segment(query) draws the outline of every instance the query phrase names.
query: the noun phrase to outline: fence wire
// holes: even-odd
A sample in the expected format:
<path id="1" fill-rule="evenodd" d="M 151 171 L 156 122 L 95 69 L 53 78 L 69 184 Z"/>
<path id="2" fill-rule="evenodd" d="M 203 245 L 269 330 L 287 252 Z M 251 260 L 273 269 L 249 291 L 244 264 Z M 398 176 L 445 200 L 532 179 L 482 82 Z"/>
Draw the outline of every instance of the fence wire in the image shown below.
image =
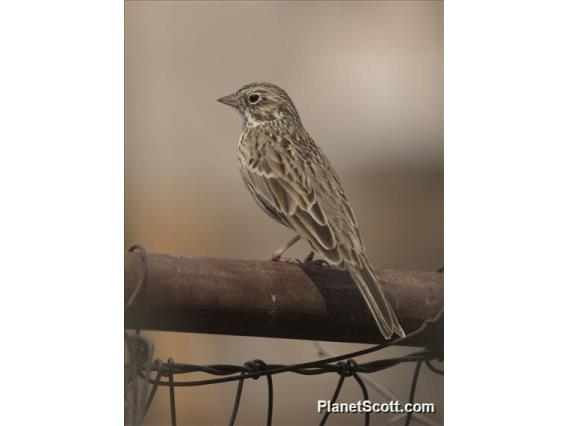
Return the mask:
<path id="1" fill-rule="evenodd" d="M 125 369 L 125 424 L 134 426 L 141 425 L 153 401 L 159 387 L 167 387 L 169 392 L 171 426 L 177 426 L 177 417 L 175 399 L 176 388 L 200 386 L 231 382 L 238 382 L 232 411 L 228 416 L 228 425 L 233 426 L 236 422 L 245 380 L 265 378 L 267 383 L 267 406 L 266 425 L 272 425 L 274 402 L 274 387 L 272 377 L 277 374 L 290 373 L 305 375 L 338 374 L 339 378 L 331 399 L 331 405 L 337 401 L 346 378 L 353 378 L 360 388 L 364 400 L 368 400 L 368 390 L 360 375 L 378 372 L 403 363 L 416 363 L 408 399 L 413 404 L 420 370 L 423 364 L 434 373 L 443 375 L 443 370 L 433 366 L 431 360 L 443 361 L 443 349 L 433 349 L 429 348 L 402 356 L 377 360 L 358 364 L 354 358 L 379 351 L 389 346 L 398 344 L 403 340 L 415 337 L 440 319 L 443 314 L 443 309 L 434 318 L 424 321 L 421 327 L 402 338 L 395 339 L 358 351 L 308 362 L 288 365 L 278 364 L 268 364 L 258 358 L 240 365 L 217 364 L 211 365 L 200 365 L 174 362 L 171 357 L 167 362 L 153 358 L 154 346 L 150 340 L 140 334 L 139 330 L 132 332 L 125 331 L 126 364 Z M 143 246 L 135 245 L 128 250 L 139 252 L 141 263 L 141 277 L 134 292 L 125 305 L 126 311 L 147 285 L 147 256 Z M 192 373 L 204 373 L 220 377 L 203 380 L 179 380 L 180 376 Z M 327 411 L 321 416 L 320 426 L 325 425 L 331 413 Z M 365 426 L 370 425 L 370 412 L 365 412 L 363 418 Z M 409 411 L 406 416 L 405 426 L 410 425 L 413 411 Z"/>

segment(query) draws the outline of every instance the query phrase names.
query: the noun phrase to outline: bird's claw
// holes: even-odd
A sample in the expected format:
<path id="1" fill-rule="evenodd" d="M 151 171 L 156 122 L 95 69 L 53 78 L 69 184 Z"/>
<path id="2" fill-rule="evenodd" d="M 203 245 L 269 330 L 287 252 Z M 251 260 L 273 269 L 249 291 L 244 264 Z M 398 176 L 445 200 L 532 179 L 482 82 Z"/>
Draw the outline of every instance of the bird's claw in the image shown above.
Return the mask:
<path id="1" fill-rule="evenodd" d="M 316 265 L 320 267 L 330 267 L 331 265 L 326 261 L 322 259 L 317 259 L 313 260 L 310 260 L 305 263 Z"/>
<path id="2" fill-rule="evenodd" d="M 276 262 L 281 262 L 286 263 L 297 264 L 298 265 L 302 263 L 299 259 L 292 258 L 288 258 L 281 256 L 272 256 L 270 260 Z"/>

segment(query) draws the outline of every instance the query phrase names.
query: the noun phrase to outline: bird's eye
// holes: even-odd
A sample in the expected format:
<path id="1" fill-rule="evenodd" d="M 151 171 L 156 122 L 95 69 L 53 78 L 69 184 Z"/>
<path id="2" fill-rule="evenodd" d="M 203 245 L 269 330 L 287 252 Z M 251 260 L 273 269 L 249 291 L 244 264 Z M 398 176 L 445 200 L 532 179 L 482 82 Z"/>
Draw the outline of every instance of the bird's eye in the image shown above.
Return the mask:
<path id="1" fill-rule="evenodd" d="M 253 104 L 257 103 L 260 99 L 260 95 L 254 93 L 250 95 L 249 95 L 248 99 L 251 104 Z"/>

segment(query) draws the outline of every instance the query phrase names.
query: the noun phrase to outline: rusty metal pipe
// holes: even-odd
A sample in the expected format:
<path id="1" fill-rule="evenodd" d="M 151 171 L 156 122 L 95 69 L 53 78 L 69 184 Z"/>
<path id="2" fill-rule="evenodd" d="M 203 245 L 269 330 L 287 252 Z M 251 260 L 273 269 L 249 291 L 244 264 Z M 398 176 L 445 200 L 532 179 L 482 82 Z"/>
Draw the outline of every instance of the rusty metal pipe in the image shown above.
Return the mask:
<path id="1" fill-rule="evenodd" d="M 133 304 L 125 313 L 125 328 L 253 336 L 366 343 L 379 343 L 383 340 L 356 286 L 346 272 L 332 268 L 309 265 L 296 265 L 278 262 L 172 256 L 159 254 L 148 254 L 148 285 L 137 297 Z M 443 274 L 431 272 L 409 272 L 386 270 L 378 272 L 378 276 L 393 307 L 404 329 L 408 333 L 418 328 L 425 319 L 436 317 L 443 304 Z M 125 301 L 133 293 L 140 274 L 140 259 L 137 253 L 125 253 Z M 439 321 L 424 333 L 405 343 L 409 345 L 439 347 L 443 345 L 443 322 Z"/>

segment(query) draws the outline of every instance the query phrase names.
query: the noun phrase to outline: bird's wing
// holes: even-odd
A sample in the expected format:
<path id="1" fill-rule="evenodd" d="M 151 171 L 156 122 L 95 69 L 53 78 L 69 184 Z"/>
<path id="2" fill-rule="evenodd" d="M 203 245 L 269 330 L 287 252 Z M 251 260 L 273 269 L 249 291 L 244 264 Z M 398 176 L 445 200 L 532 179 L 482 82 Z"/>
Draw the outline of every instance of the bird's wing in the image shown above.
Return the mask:
<path id="1" fill-rule="evenodd" d="M 257 191 L 255 184 L 252 180 L 255 179 L 246 168 L 242 167 L 240 169 L 242 178 L 247 188 L 255 201 L 259 206 L 267 215 L 283 225 L 293 229 L 292 225 L 289 223 L 288 219 L 285 215 L 278 211 L 273 207 L 273 203 L 263 195 L 263 191 Z M 262 182 L 257 183 L 262 185 Z"/>
<path id="2" fill-rule="evenodd" d="M 245 178 L 256 193 L 256 197 L 272 211 L 283 217 L 314 250 L 332 264 L 340 264 L 344 262 L 358 264 L 359 254 L 364 251 L 357 228 L 356 220 L 341 188 L 337 176 L 323 155 L 310 139 L 304 139 L 301 150 L 298 142 L 289 137 L 279 134 L 268 134 L 257 132 L 250 144 L 243 144 L 240 148 L 242 170 Z"/>

